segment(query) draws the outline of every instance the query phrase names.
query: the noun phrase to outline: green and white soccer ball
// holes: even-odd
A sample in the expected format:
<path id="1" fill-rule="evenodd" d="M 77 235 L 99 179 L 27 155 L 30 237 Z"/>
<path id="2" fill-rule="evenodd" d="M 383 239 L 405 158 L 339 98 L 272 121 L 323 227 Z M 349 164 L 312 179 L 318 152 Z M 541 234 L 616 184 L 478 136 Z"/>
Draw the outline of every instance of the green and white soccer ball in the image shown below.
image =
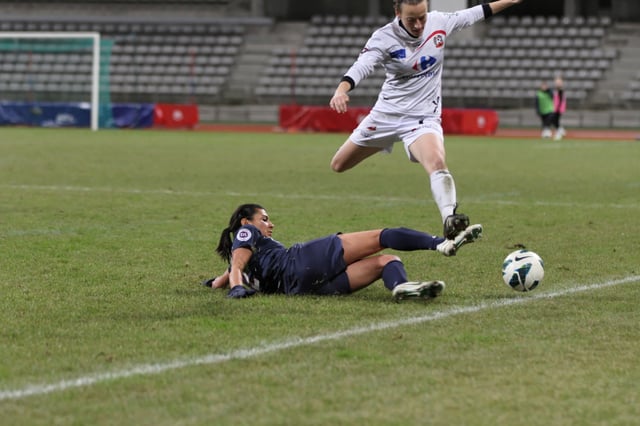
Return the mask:
<path id="1" fill-rule="evenodd" d="M 514 290 L 523 292 L 532 291 L 540 284 L 544 277 L 544 263 L 541 257 L 534 252 L 524 249 L 511 252 L 504 260 L 502 267 L 502 274 L 504 282 Z"/>

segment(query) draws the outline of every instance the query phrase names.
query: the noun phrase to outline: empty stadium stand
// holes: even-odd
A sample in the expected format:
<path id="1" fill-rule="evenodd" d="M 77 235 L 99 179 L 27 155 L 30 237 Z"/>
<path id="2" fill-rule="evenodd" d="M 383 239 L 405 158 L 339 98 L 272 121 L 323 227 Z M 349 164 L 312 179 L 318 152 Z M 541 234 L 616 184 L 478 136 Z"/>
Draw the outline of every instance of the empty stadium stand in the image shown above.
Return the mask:
<path id="1" fill-rule="evenodd" d="M 623 100 L 629 103 L 640 103 L 640 72 L 638 72 L 634 78 L 634 79 L 628 82 L 626 90 L 623 92 L 622 97 Z"/>
<path id="2" fill-rule="evenodd" d="M 517 107 L 530 103 L 533 93 L 542 80 L 551 81 L 558 73 L 564 77 L 571 103 L 577 107 L 586 102 L 617 56 L 617 49 L 605 47 L 604 40 L 611 21 L 607 18 L 590 18 L 560 19 L 553 17 L 507 17 L 497 16 L 485 23 L 484 34 L 471 38 L 452 38 L 448 41 L 443 81 L 443 99 L 447 106 L 466 106 Z M 339 78 L 354 60 L 374 29 L 388 22 L 388 18 L 333 16 L 316 16 L 311 21 L 304 44 L 295 54 L 285 49 L 275 51 L 271 64 L 256 90 L 256 94 L 263 99 L 289 97 L 293 94 L 303 102 L 326 102 L 333 92 Z M 356 102 L 371 103 L 376 97 L 384 76 L 380 69 L 352 93 Z"/>
<path id="3" fill-rule="evenodd" d="M 63 31 L 99 31 L 103 39 L 113 42 L 110 54 L 104 54 L 102 66 L 109 67 L 109 82 L 112 102 L 218 102 L 221 89 L 225 84 L 243 43 L 244 28 L 240 25 L 200 23 L 115 22 L 40 21 L 6 21 L 0 23 L 0 31 Z M 91 57 L 87 55 L 28 52 L 0 51 L 0 90 L 5 98 L 18 98 L 28 91 L 38 92 L 41 99 L 46 99 L 49 93 L 53 99 L 56 92 L 66 92 L 89 93 Z"/>
<path id="4" fill-rule="evenodd" d="M 389 17 L 315 15 L 307 22 L 288 26 L 263 18 L 247 17 L 236 19 L 216 16 L 216 8 L 241 3 L 233 0 L 113 1 L 94 1 L 102 7 L 111 7 L 111 13 L 104 16 L 90 13 L 91 1 L 60 2 L 0 0 L 1 10 L 9 12 L 14 5 L 19 12 L 0 14 L 0 31 L 99 31 L 104 39 L 113 42 L 110 54 L 103 57 L 103 66 L 109 68 L 111 101 L 116 102 L 196 102 L 202 105 L 238 104 L 274 105 L 292 102 L 326 105 L 341 77 L 357 56 L 372 32 L 389 21 Z M 625 49 L 607 41 L 614 25 L 608 17 L 568 18 L 499 15 L 447 39 L 447 56 L 443 77 L 443 99 L 446 107 L 530 108 L 534 91 L 542 80 L 551 81 L 558 73 L 564 77 L 570 109 L 587 108 L 606 98 L 608 103 L 599 107 L 640 105 L 640 76 L 627 82 L 627 74 L 614 75 L 625 80 L 625 87 L 607 86 L 607 80 Z M 0 50 L 0 93 L 3 99 L 18 100 L 31 90 L 37 90 L 41 100 L 55 99 L 59 92 L 88 93 L 90 61 L 86 55 L 34 53 L 28 55 Z M 352 105 L 372 105 L 384 78 L 384 70 L 378 69 L 352 93 Z M 160 14 L 118 16 L 118 4 L 144 9 L 146 3 L 173 5 Z M 181 14 L 169 18 L 166 13 L 179 4 L 188 5 L 187 10 L 210 10 L 211 14 L 198 17 Z M 53 8 L 48 17 L 24 15 L 27 2 L 32 6 L 41 3 Z M 56 13 L 56 5 L 75 3 L 84 9 L 74 15 Z M 300 33 L 288 38 L 276 32 L 275 27 Z"/>

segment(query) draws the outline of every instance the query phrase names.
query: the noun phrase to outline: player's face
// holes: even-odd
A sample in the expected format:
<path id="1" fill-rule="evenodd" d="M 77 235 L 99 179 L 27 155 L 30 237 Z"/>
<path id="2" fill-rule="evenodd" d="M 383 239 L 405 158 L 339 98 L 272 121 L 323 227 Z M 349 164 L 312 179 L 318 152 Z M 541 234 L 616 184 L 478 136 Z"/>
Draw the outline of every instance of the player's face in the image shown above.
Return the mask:
<path id="1" fill-rule="evenodd" d="M 266 237 L 271 237 L 273 232 L 274 224 L 270 220 L 266 210 L 262 209 L 258 209 L 251 218 L 248 222 L 260 230 L 261 234 Z"/>
<path id="2" fill-rule="evenodd" d="M 408 32 L 415 37 L 420 37 L 423 33 L 427 18 L 427 0 L 414 5 L 403 3 L 400 4 L 400 9 L 397 13 L 398 18 L 401 20 L 403 25 Z"/>

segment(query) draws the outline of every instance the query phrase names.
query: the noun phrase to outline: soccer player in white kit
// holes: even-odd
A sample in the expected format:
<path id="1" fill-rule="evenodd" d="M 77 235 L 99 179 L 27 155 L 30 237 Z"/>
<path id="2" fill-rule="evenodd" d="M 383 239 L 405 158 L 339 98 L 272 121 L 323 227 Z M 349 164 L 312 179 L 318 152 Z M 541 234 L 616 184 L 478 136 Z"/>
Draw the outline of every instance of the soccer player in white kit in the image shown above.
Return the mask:
<path id="1" fill-rule="evenodd" d="M 500 0 L 476 6 L 453 13 L 428 12 L 428 0 L 394 0 L 396 17 L 393 21 L 374 32 L 354 63 L 342 78 L 330 102 L 330 107 L 339 113 L 346 113 L 349 100 L 348 92 L 373 72 L 376 66 L 383 66 L 386 72 L 386 78 L 375 105 L 333 157 L 330 167 L 337 172 L 346 171 L 370 156 L 381 151 L 391 152 L 394 143 L 401 140 L 410 160 L 421 164 L 429 175 L 432 195 L 439 209 L 444 225 L 444 237 L 453 239 L 470 225 L 468 215 L 456 213 L 457 200 L 454 180 L 446 165 L 443 131 L 441 125 L 441 83 L 446 40 L 449 35 L 518 3 L 523 0 Z"/>

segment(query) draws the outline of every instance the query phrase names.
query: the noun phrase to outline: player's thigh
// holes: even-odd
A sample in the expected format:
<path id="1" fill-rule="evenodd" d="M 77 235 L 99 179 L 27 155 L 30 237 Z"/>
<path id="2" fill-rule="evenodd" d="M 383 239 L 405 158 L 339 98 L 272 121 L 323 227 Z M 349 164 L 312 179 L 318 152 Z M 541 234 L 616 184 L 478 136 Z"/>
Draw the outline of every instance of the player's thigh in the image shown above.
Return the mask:
<path id="1" fill-rule="evenodd" d="M 333 171 L 340 172 L 345 171 L 353 167 L 372 155 L 382 150 L 382 148 L 357 145 L 349 138 L 338 150 L 331 161 L 331 167 Z"/>
<path id="2" fill-rule="evenodd" d="M 444 143 L 442 137 L 436 133 L 424 133 L 408 146 L 408 150 L 415 161 L 419 162 L 426 170 L 430 174 L 438 170 L 442 170 L 447 168 L 445 158 L 445 152 Z"/>
<path id="3" fill-rule="evenodd" d="M 341 234 L 338 235 L 342 242 L 344 260 L 347 265 L 383 250 L 380 244 L 380 239 L 381 229 L 373 230 Z"/>

